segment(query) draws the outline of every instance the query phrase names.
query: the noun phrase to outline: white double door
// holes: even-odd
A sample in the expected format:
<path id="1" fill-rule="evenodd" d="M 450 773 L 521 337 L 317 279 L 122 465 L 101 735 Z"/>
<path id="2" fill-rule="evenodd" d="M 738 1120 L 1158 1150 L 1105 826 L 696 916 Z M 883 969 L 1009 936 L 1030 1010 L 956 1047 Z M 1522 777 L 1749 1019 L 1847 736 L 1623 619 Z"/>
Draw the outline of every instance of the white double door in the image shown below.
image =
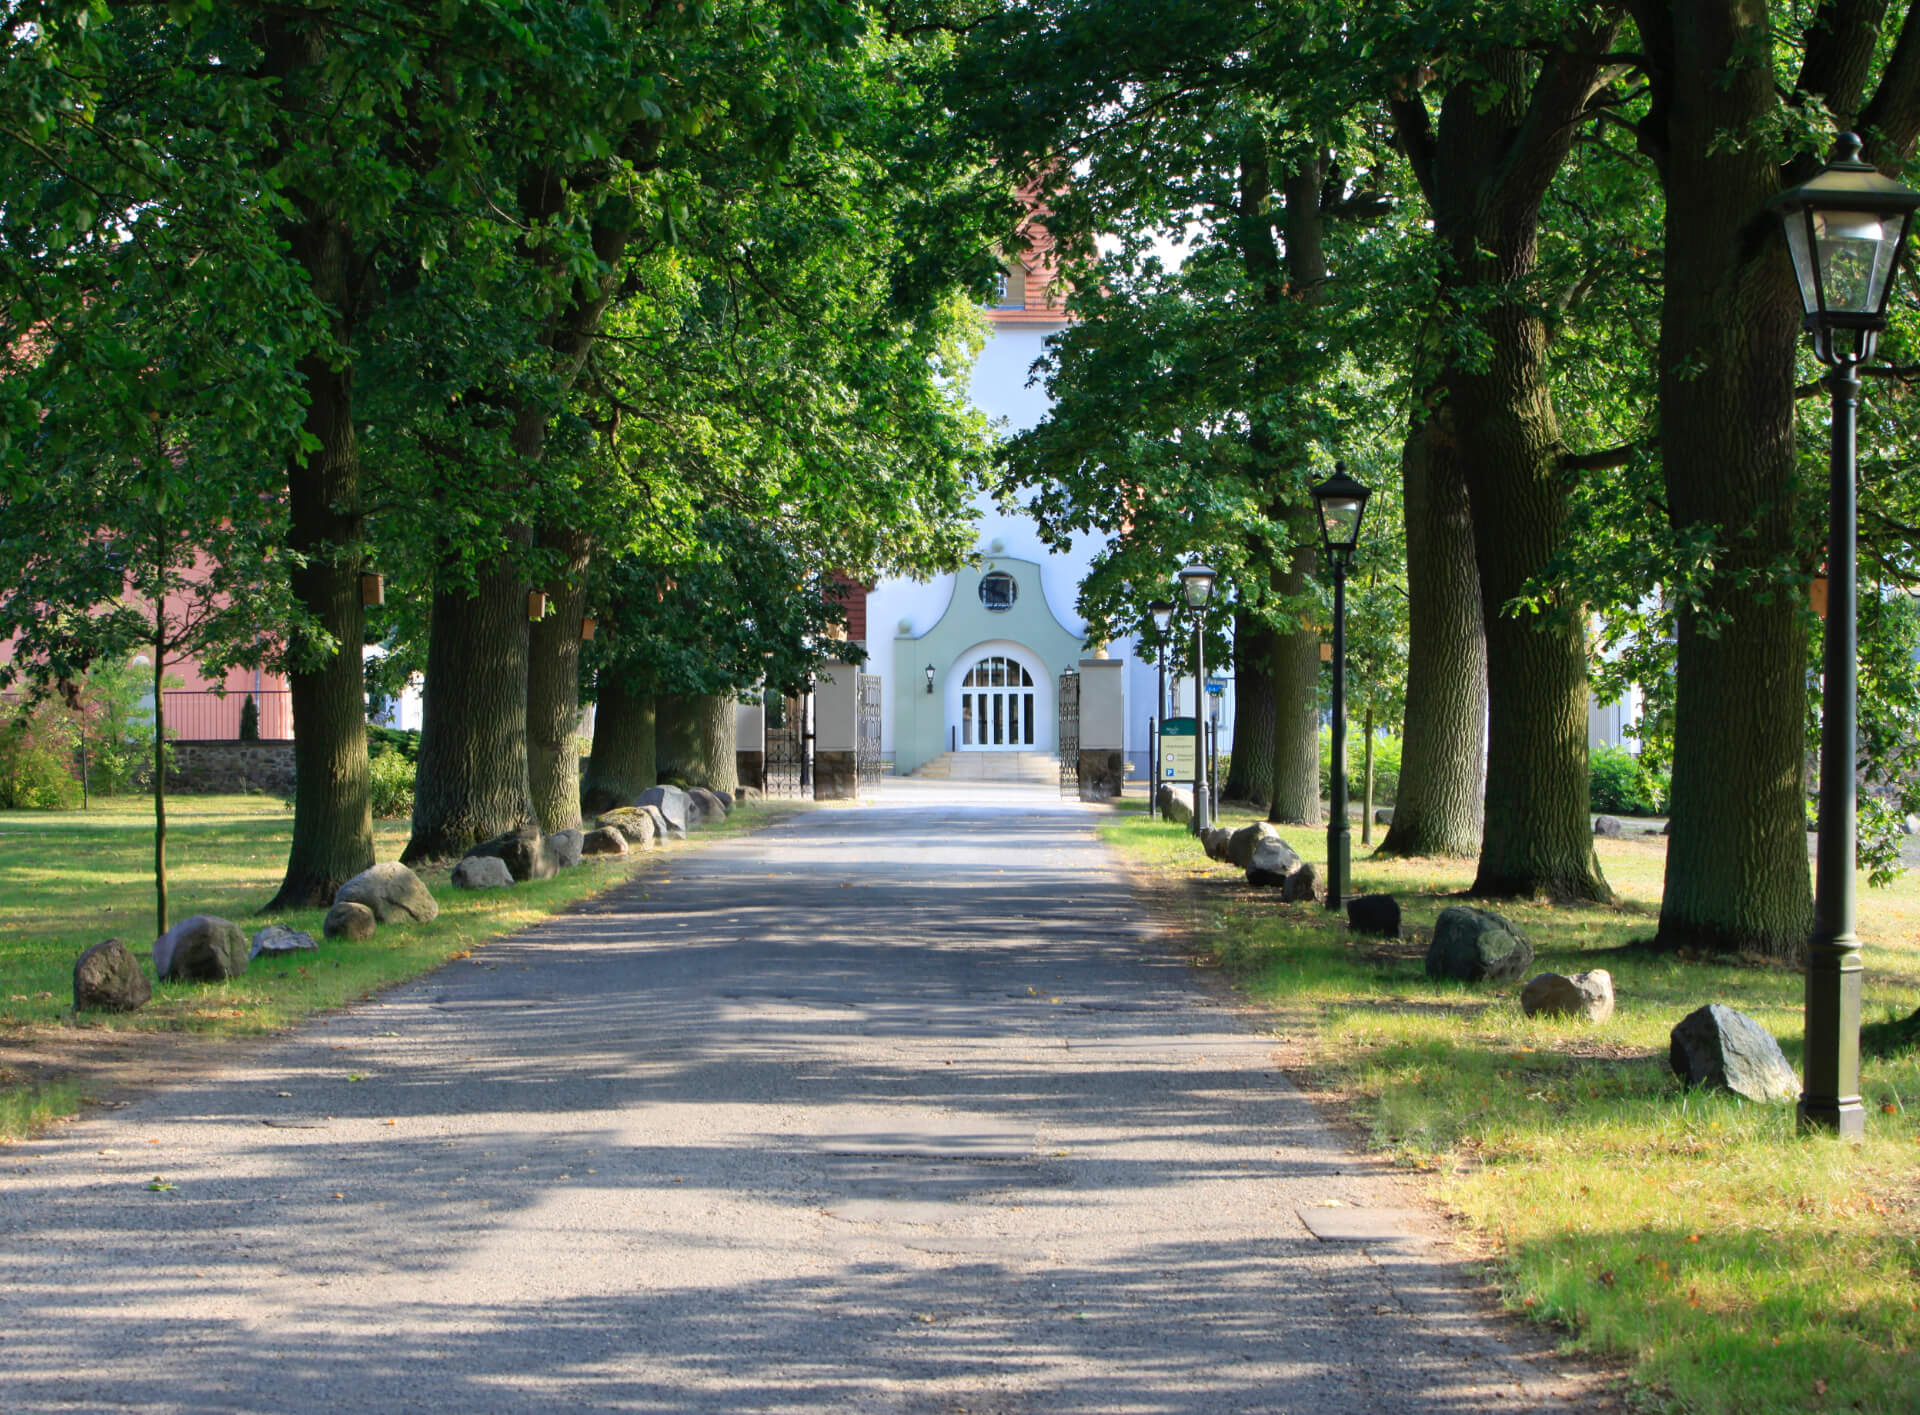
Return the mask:
<path id="1" fill-rule="evenodd" d="M 1038 740 L 1040 710 L 1036 685 L 1030 672 L 1018 662 L 1003 655 L 990 655 L 975 662 L 963 678 L 960 693 L 959 744 L 962 750 L 1024 750 L 1033 748 Z"/>

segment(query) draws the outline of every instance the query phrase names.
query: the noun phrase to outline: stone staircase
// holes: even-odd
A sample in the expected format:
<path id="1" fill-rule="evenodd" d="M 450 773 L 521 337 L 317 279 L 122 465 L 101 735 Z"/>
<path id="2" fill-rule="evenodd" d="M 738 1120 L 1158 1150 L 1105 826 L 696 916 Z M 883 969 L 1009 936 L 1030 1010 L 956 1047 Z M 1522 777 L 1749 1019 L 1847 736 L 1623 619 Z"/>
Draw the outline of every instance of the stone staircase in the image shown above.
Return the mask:
<path id="1" fill-rule="evenodd" d="M 948 751 L 929 761 L 910 773 L 913 778 L 964 781 L 1017 781 L 1038 784 L 1057 784 L 1059 779 L 1058 761 L 1053 754 L 1038 752 L 968 752 Z"/>

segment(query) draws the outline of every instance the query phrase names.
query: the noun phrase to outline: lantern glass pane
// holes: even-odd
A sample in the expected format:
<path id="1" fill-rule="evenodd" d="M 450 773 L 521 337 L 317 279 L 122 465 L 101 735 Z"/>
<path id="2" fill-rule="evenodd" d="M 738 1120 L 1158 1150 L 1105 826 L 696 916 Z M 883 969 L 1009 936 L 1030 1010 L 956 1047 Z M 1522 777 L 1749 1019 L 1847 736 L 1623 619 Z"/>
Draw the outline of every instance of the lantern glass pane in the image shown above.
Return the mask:
<path id="1" fill-rule="evenodd" d="M 1357 545 L 1359 527 L 1364 501 L 1357 498 L 1328 498 L 1320 503 L 1324 532 L 1329 546 L 1336 549 L 1352 549 Z"/>
<path id="2" fill-rule="evenodd" d="M 1877 313 L 1880 293 L 1885 289 L 1898 236 L 1898 222 L 1888 222 L 1878 213 L 1843 211 L 1815 212 L 1812 223 L 1820 258 L 1820 275 L 1827 313 Z"/>
<path id="3" fill-rule="evenodd" d="M 1810 241 L 1810 221 L 1806 212 L 1797 211 L 1790 214 L 1783 224 L 1802 301 L 1803 313 L 1814 316 L 1820 313 L 1820 294 L 1816 280 L 1812 248 Z"/>
<path id="4" fill-rule="evenodd" d="M 1209 601 L 1213 584 L 1213 575 L 1183 575 L 1182 584 L 1188 605 L 1193 608 L 1204 608 Z"/>

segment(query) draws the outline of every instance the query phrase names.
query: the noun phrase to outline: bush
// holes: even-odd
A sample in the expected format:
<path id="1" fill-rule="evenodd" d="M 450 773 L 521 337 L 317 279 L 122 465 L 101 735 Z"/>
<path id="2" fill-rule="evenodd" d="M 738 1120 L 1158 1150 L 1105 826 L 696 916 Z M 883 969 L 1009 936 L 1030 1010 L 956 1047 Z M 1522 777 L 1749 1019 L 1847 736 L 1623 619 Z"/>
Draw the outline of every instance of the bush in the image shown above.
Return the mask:
<path id="1" fill-rule="evenodd" d="M 1590 755 L 1590 810 L 1609 814 L 1642 816 L 1662 814 L 1666 809 L 1669 782 L 1667 776 L 1649 771 L 1638 756 L 1620 747 L 1605 745 L 1593 749 Z"/>
<path id="2" fill-rule="evenodd" d="M 416 765 L 396 750 L 378 752 L 370 758 L 372 814 L 383 819 L 403 818 L 412 815 Z"/>
<path id="3" fill-rule="evenodd" d="M 1396 801 L 1401 759 L 1401 739 L 1397 734 L 1376 730 L 1374 741 L 1374 802 L 1376 806 L 1392 806 Z M 1362 802 L 1365 789 L 1365 762 L 1366 740 L 1363 725 L 1350 721 L 1345 757 L 1349 801 Z M 1319 735 L 1320 791 L 1323 799 L 1329 798 L 1331 789 L 1331 727 L 1322 725 Z"/>
<path id="4" fill-rule="evenodd" d="M 246 698 L 239 717 L 238 730 L 238 739 L 242 741 L 256 741 L 260 740 L 259 725 L 259 710 L 254 696 L 250 692 Z"/>
<path id="5" fill-rule="evenodd" d="M 58 703 L 50 700 L 17 709 L 0 728 L 0 809 L 70 810 L 81 803 L 81 788 L 75 772 L 74 752 L 78 741 L 77 729 L 70 714 Z"/>
<path id="6" fill-rule="evenodd" d="M 396 753 L 410 763 L 416 762 L 421 734 L 418 729 L 402 729 L 370 724 L 366 728 L 370 754 L 376 757 L 388 753 Z"/>

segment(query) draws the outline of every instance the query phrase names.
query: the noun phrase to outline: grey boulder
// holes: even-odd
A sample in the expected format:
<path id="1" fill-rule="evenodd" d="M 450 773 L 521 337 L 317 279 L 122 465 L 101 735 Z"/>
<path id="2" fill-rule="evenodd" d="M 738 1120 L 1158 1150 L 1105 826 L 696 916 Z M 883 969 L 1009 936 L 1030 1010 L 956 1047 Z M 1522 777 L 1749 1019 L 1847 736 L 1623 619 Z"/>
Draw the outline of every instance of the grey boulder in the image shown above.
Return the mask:
<path id="1" fill-rule="evenodd" d="M 379 923 L 409 920 L 425 923 L 436 919 L 440 908 L 427 887 L 409 867 L 396 861 L 378 863 L 346 882 L 334 896 L 334 904 L 344 902 L 361 904 L 369 909 Z"/>
<path id="2" fill-rule="evenodd" d="M 1189 824 L 1192 819 L 1192 805 L 1190 793 L 1164 782 L 1157 788 L 1156 801 L 1160 815 L 1173 824 Z"/>
<path id="3" fill-rule="evenodd" d="M 364 905 L 350 901 L 334 903 L 323 920 L 323 936 L 328 939 L 344 939 L 351 942 L 365 941 L 373 936 L 377 927 L 377 921 L 371 909 Z"/>
<path id="4" fill-rule="evenodd" d="M 1303 866 L 1301 858 L 1276 834 L 1258 840 L 1250 854 L 1246 871 L 1249 884 L 1268 886 L 1283 885 L 1288 876 Z"/>
<path id="5" fill-rule="evenodd" d="M 545 845 L 557 869 L 573 868 L 580 863 L 585 832 L 576 827 L 555 832 L 545 837 Z"/>
<path id="6" fill-rule="evenodd" d="M 515 881 L 505 860 L 495 856 L 469 855 L 458 862 L 452 871 L 451 880 L 453 887 L 466 890 L 511 887 Z"/>
<path id="7" fill-rule="evenodd" d="M 1704 1086 L 1724 1089 L 1760 1103 L 1796 1099 L 1801 1087 L 1773 1036 L 1755 1020 L 1730 1007 L 1714 1003 L 1692 1012 L 1671 1030 L 1669 1064 L 1674 1073 L 1689 1087 Z"/>
<path id="8" fill-rule="evenodd" d="M 1223 827 L 1209 827 L 1201 832 L 1200 837 L 1204 853 L 1213 860 L 1225 862 L 1229 859 L 1229 847 L 1234 832 Z"/>
<path id="9" fill-rule="evenodd" d="M 656 807 L 669 826 L 677 828 L 677 833 L 683 836 L 692 823 L 689 817 L 689 797 L 686 791 L 672 785 L 656 785 L 642 791 L 636 801 L 636 805 Z"/>
<path id="10" fill-rule="evenodd" d="M 1620 820 L 1609 815 L 1601 815 L 1596 818 L 1593 825 L 1593 834 L 1598 837 L 1617 838 L 1623 834 L 1623 826 Z"/>
<path id="11" fill-rule="evenodd" d="M 558 868 L 545 836 L 530 825 L 506 832 L 474 847 L 467 852 L 467 857 L 490 856 L 504 860 L 514 882 L 552 878 Z"/>
<path id="12" fill-rule="evenodd" d="M 1391 808 L 1378 808 L 1375 812 L 1374 819 L 1376 824 L 1385 825 L 1392 825 L 1395 811 Z"/>
<path id="13" fill-rule="evenodd" d="M 667 817 L 658 805 L 647 805 L 640 808 L 645 811 L 653 822 L 657 839 L 665 840 L 678 839 L 684 840 L 688 834 L 684 823 L 676 825 Z"/>
<path id="14" fill-rule="evenodd" d="M 1270 823 L 1261 821 L 1232 832 L 1227 851 L 1227 858 L 1235 867 L 1244 871 L 1251 866 L 1253 855 L 1260 841 L 1268 839 L 1279 839 L 1278 833 Z"/>
<path id="15" fill-rule="evenodd" d="M 1391 938 L 1399 937 L 1401 918 L 1400 906 L 1392 896 L 1383 894 L 1367 894 L 1346 901 L 1347 925 L 1351 931 Z"/>
<path id="16" fill-rule="evenodd" d="M 716 790 L 712 793 L 718 799 L 725 810 L 730 814 L 735 802 L 735 794 L 724 790 Z"/>
<path id="17" fill-rule="evenodd" d="M 733 794 L 736 802 L 746 802 L 760 799 L 763 794 L 759 789 L 748 785 L 740 785 Z"/>
<path id="18" fill-rule="evenodd" d="M 597 820 L 598 827 L 617 831 L 630 846 L 651 847 L 655 842 L 657 831 L 654 816 L 642 807 L 624 807 L 602 813 Z"/>
<path id="19" fill-rule="evenodd" d="M 1425 971 L 1430 978 L 1469 981 L 1505 981 L 1520 978 L 1533 963 L 1534 951 L 1527 937 L 1496 912 L 1465 906 L 1451 906 L 1440 913 L 1425 959 Z"/>
<path id="20" fill-rule="evenodd" d="M 319 945 L 308 932 L 293 930 L 283 925 L 273 924 L 258 930 L 252 937 L 249 956 L 254 959 L 264 954 L 275 955 L 317 950 Z"/>
<path id="21" fill-rule="evenodd" d="M 1520 999 L 1524 1015 L 1577 1016 L 1593 1022 L 1604 1022 L 1613 1015 L 1615 1003 L 1610 973 L 1605 970 L 1590 970 L 1569 977 L 1555 973 L 1543 973 L 1530 980 L 1522 990 Z"/>
<path id="22" fill-rule="evenodd" d="M 586 833 L 581 846 L 583 855 L 594 857 L 614 857 L 627 855 L 630 849 L 625 835 L 616 828 L 603 826 Z"/>
<path id="23" fill-rule="evenodd" d="M 245 972 L 249 961 L 249 939 L 237 924 L 218 916 L 194 915 L 174 926 L 153 943 L 153 958 L 156 975 L 163 979 L 218 981 L 239 976 Z"/>
<path id="24" fill-rule="evenodd" d="M 90 947 L 80 954 L 74 966 L 73 986 L 75 1010 L 133 1011 L 146 1004 L 152 996 L 152 987 L 131 950 L 119 938 L 110 938 Z"/>
<path id="25" fill-rule="evenodd" d="M 727 815 L 728 807 L 718 794 L 703 787 L 694 787 L 688 790 L 688 825 L 694 828 L 723 821 Z"/>

